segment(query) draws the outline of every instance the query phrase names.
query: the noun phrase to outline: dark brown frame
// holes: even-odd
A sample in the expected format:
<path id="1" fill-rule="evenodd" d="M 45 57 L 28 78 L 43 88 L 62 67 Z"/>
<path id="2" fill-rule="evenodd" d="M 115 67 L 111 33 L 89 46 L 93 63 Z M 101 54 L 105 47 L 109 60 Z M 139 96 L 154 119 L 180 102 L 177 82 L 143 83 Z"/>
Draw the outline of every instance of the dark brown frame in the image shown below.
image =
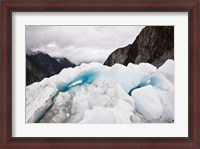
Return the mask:
<path id="1" fill-rule="evenodd" d="M 1 3 L 1 46 L 0 50 L 1 54 L 0 63 L 0 82 L 1 86 L 0 93 L 0 144 L 0 148 L 6 149 L 17 148 L 85 148 L 149 148 L 153 149 L 162 148 L 200 149 L 200 119 L 199 80 L 198 76 L 199 74 L 199 44 L 200 40 L 199 36 L 200 26 L 199 12 L 200 4 L 199 0 L 124 0 L 115 0 L 117 1 L 109 0 L 66 0 L 68 1 L 60 0 L 56 1 L 52 0 L 3 0 Z M 189 136 L 182 138 L 175 137 L 165 138 L 142 138 L 144 137 L 136 138 L 127 137 L 129 138 L 100 138 L 96 137 L 92 138 L 38 138 L 30 138 L 22 137 L 16 138 L 12 137 L 12 86 L 12 60 L 12 12 L 42 12 L 46 11 L 51 12 L 83 12 L 137 12 L 153 12 L 151 11 L 160 12 L 188 12 L 189 16 L 188 25 L 189 23 L 189 48 L 189 54 L 188 58 L 189 62 L 189 79 L 189 95 L 188 99 L 189 103 L 189 117 L 188 126 Z"/>

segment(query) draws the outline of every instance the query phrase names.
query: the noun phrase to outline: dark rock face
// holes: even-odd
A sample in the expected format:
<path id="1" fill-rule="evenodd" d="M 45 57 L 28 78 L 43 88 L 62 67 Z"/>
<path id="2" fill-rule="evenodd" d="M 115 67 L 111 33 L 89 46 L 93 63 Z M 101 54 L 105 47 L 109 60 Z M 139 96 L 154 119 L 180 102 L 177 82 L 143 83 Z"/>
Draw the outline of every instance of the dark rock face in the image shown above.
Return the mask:
<path id="1" fill-rule="evenodd" d="M 109 55 L 108 59 L 106 60 L 104 64 L 108 66 L 112 66 L 116 63 L 120 63 L 121 64 L 126 65 L 130 62 L 133 63 L 138 64 L 142 62 L 147 62 L 152 64 L 157 67 L 161 66 L 167 59 L 174 59 L 174 27 L 172 26 L 148 26 L 143 29 L 132 44 L 127 46 L 123 48 L 119 48 Z"/>
<path id="2" fill-rule="evenodd" d="M 26 54 L 26 85 L 30 85 L 31 83 L 40 81 L 45 78 L 57 74 L 64 68 L 71 67 L 75 67 L 75 64 L 71 63 L 70 61 L 65 58 L 53 58 L 48 55 L 49 54 L 41 53 L 36 53 L 30 55 Z"/>

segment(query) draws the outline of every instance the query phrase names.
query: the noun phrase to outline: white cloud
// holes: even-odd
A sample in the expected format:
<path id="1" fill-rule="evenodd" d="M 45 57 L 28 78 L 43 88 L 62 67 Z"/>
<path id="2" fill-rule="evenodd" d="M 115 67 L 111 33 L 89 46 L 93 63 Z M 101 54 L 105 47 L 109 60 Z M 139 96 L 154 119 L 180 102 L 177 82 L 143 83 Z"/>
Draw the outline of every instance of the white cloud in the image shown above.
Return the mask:
<path id="1" fill-rule="evenodd" d="M 111 52 L 118 48 L 126 46 L 134 41 L 136 37 L 144 26 L 26 26 L 26 49 L 32 51 L 37 50 L 47 53 L 52 56 L 61 57 L 65 57 L 73 62 L 77 64 L 84 62 L 91 62 L 93 61 L 104 62 Z"/>

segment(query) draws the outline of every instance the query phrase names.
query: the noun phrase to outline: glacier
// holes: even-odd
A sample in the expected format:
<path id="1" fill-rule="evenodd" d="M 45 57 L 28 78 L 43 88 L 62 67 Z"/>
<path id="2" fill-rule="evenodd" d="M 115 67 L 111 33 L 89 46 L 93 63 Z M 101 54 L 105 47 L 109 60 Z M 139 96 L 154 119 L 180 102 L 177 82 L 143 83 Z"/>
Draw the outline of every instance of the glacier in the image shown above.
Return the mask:
<path id="1" fill-rule="evenodd" d="M 26 87 L 26 123 L 104 123 L 102 124 L 111 123 L 166 123 L 170 123 L 174 122 L 174 60 L 167 60 L 162 66 L 157 69 L 155 66 L 147 63 L 134 64 L 130 63 L 126 66 L 120 64 L 116 64 L 111 67 L 109 67 L 97 62 L 86 64 L 82 64 L 74 68 L 65 68 L 60 73 L 49 78 L 46 78 L 39 82 L 36 82 Z"/>

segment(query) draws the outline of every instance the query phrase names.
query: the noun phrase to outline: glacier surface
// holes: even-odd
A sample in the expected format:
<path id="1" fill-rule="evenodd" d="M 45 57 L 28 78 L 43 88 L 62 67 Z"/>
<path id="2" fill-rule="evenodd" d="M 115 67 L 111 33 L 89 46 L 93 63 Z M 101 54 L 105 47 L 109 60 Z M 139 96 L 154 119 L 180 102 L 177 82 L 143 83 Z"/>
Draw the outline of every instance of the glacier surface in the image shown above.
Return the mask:
<path id="1" fill-rule="evenodd" d="M 83 64 L 74 68 L 70 68 L 64 69 L 57 75 L 44 79 L 40 82 L 34 83 L 26 87 L 26 122 L 29 123 L 169 123 L 174 122 L 174 60 L 167 60 L 161 67 L 157 68 L 150 64 L 146 63 L 141 63 L 138 65 L 130 63 L 126 67 L 120 64 L 116 64 L 111 67 L 98 63 Z"/>

